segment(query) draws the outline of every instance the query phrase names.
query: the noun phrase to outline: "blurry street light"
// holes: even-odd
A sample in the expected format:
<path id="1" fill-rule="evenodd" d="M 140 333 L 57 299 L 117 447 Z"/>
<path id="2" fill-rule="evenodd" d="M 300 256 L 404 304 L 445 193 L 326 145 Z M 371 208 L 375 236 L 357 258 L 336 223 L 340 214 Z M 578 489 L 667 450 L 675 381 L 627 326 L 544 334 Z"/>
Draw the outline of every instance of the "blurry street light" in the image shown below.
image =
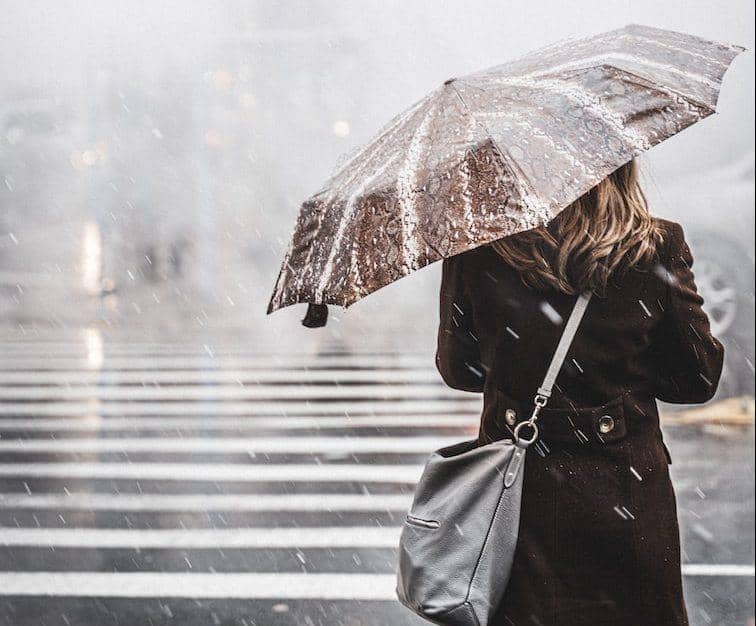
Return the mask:
<path id="1" fill-rule="evenodd" d="M 335 135 L 339 137 L 345 137 L 349 135 L 351 130 L 350 125 L 347 121 L 342 120 L 338 120 L 333 123 L 332 130 Z"/>
<path id="2" fill-rule="evenodd" d="M 253 93 L 244 93 L 239 96 L 239 103 L 243 108 L 248 109 L 253 107 L 256 103 L 256 99 Z"/>
<path id="3" fill-rule="evenodd" d="M 97 224 L 93 221 L 89 221 L 84 224 L 84 231 L 82 241 L 82 285 L 86 292 L 92 294 L 98 294 L 100 290 L 101 266 L 102 257 L 101 236 L 100 230 Z"/>

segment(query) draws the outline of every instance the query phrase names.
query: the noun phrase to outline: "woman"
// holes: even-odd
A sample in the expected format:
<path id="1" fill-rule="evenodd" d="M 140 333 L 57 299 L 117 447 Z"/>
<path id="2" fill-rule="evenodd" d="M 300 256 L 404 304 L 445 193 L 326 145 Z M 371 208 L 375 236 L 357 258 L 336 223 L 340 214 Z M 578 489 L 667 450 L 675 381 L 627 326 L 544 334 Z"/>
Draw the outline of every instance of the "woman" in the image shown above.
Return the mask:
<path id="1" fill-rule="evenodd" d="M 546 409 L 541 412 L 539 443 L 528 448 L 518 546 L 509 585 L 493 623 L 502 626 L 680 626 L 688 623 L 681 584 L 679 533 L 675 499 L 667 466 L 671 461 L 660 430 L 656 399 L 676 403 L 703 403 L 715 394 L 723 363 L 723 347 L 712 335 L 691 270 L 692 258 L 680 225 L 650 216 L 638 181 L 636 164 L 630 161 L 544 226 L 444 260 L 436 364 L 448 386 L 485 394 L 479 437 L 482 443 L 511 436 L 515 425 L 529 417 L 532 401 L 578 293 L 589 290 L 594 293 Z"/>

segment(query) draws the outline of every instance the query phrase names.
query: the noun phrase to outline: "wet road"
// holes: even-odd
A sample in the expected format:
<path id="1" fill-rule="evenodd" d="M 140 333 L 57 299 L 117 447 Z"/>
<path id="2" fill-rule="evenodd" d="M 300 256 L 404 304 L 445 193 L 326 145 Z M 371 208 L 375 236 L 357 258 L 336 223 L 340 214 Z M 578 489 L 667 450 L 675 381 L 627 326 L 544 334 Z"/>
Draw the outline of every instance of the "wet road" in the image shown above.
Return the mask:
<path id="1" fill-rule="evenodd" d="M 339 354 L 274 356 L 218 347 L 117 343 L 92 340 L 83 343 L 20 341 L 0 344 L 0 626 L 86 625 L 405 626 L 424 623 L 393 602 L 394 548 L 403 514 L 428 451 L 474 434 L 478 398 L 446 389 L 435 372 L 431 354 Z M 754 616 L 753 427 L 716 427 L 667 426 L 684 537 L 685 584 L 692 625 L 746 625 Z"/>

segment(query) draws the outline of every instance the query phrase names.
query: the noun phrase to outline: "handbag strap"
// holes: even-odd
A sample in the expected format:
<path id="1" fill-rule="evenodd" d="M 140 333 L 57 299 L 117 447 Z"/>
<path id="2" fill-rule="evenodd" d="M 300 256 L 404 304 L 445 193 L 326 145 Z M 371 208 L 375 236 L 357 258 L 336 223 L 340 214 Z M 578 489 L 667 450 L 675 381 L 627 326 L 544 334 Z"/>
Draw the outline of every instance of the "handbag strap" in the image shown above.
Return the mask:
<path id="1" fill-rule="evenodd" d="M 547 399 L 551 396 L 553 386 L 562 366 L 582 319 L 591 297 L 591 292 L 580 295 L 575 303 L 561 336 L 560 340 L 555 351 L 546 374 L 542 383 L 538 389 L 537 394 Z"/>
<path id="2" fill-rule="evenodd" d="M 521 422 L 514 430 L 515 439 L 519 443 L 526 446 L 534 442 L 538 436 L 538 428 L 536 424 L 540 410 L 545 407 L 551 395 L 552 389 L 585 313 L 591 297 L 591 291 L 579 295 L 570 314 L 552 358 L 544 379 L 535 396 L 533 412 L 529 420 Z M 533 433 L 531 439 L 520 439 L 519 434 L 521 429 L 526 426 L 532 427 Z"/>

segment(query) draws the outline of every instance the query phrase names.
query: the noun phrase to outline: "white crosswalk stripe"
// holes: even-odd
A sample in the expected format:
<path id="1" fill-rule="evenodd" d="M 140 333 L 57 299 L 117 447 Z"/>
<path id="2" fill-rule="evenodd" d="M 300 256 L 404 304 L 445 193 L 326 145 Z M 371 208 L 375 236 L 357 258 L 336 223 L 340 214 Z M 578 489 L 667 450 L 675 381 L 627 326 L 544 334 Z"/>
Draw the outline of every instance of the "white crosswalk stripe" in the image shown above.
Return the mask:
<path id="1" fill-rule="evenodd" d="M 419 477 L 422 467 L 411 465 L 300 464 L 225 464 L 203 463 L 120 463 L 112 462 L 102 463 L 82 461 L 75 463 L 0 463 L 0 477 L 54 478 L 64 480 L 77 479 L 112 479 L 216 482 L 349 482 L 372 483 L 415 483 Z"/>
<path id="2" fill-rule="evenodd" d="M 303 373 L 301 369 L 265 369 L 251 371 L 243 369 L 189 370 L 170 370 L 83 371 L 69 370 L 41 371 L 0 371 L 0 386 L 22 385 L 26 386 L 53 385 L 84 387 L 95 385 L 133 385 L 156 386 L 164 384 L 198 384 L 225 383 L 250 385 L 264 383 L 302 383 Z M 330 369 L 311 369 L 306 372 L 307 383 L 339 385 L 350 383 L 367 383 L 375 386 L 387 383 L 432 383 L 440 385 L 440 376 L 435 368 L 391 369 L 378 370 Z"/>
<path id="3" fill-rule="evenodd" d="M 261 415 L 273 416 L 362 415 L 409 413 L 420 413 L 448 415 L 461 413 L 469 416 L 480 410 L 481 404 L 480 399 L 458 396 L 443 400 L 382 400 L 374 398 L 355 400 L 319 401 L 281 399 L 250 402 L 220 401 L 211 397 L 190 402 L 105 402 L 93 397 L 86 402 L 0 402 L 0 416 L 87 416 L 96 415 L 103 418 L 129 416 L 216 416 Z"/>
<path id="4" fill-rule="evenodd" d="M 54 596 L 144 598 L 158 597 L 167 598 L 281 599 L 356 600 L 394 600 L 396 580 L 393 575 L 352 573 L 348 574 L 232 573 L 217 574 L 191 573 L 151 573 L 29 572 L 1 572 L 0 577 L 0 594 L 12 596 Z"/>
<path id="5" fill-rule="evenodd" d="M 24 386 L 0 387 L 0 400 L 52 400 L 59 401 L 88 399 L 109 400 L 150 401 L 199 400 L 212 401 L 269 399 L 292 400 L 348 399 L 445 398 L 458 398 L 460 393 L 438 384 L 383 385 L 315 385 L 293 384 L 263 385 L 253 384 L 249 385 L 188 385 L 118 387 L 114 386 L 92 387 L 66 387 Z"/>
<path id="6" fill-rule="evenodd" d="M 345 512 L 349 511 L 370 512 L 391 511 L 401 513 L 408 511 L 411 503 L 411 494 L 360 494 L 302 493 L 295 496 L 278 494 L 125 494 L 94 493 L 36 494 L 0 493 L 0 509 L 46 509 L 64 511 L 74 510 L 89 511 L 148 511 L 171 512 L 212 511 L 241 511 L 258 512 L 262 511 L 287 512 Z"/>
<path id="7" fill-rule="evenodd" d="M 247 452 L 251 454 L 279 453 L 302 454 L 318 453 L 327 454 L 390 453 L 408 453 L 429 454 L 435 449 L 454 444 L 459 441 L 459 437 L 424 437 L 420 436 L 392 437 L 385 436 L 341 437 L 313 436 L 314 437 L 242 438 L 216 437 L 211 439 L 195 437 L 175 438 L 171 437 L 151 438 L 115 438 L 19 439 L 0 440 L 0 453 L 49 453 L 72 452 L 82 453 L 95 452 L 143 452 L 182 453 L 214 452 L 219 453 Z"/>
<path id="8" fill-rule="evenodd" d="M 396 527 L 340 527 L 299 528 L 173 529 L 120 529 L 84 528 L 78 529 L 20 528 L 0 527 L 0 545 L 16 546 L 98 548 L 102 549 L 119 548 L 197 549 L 230 548 L 394 548 L 399 540 L 400 529 Z"/>
<path id="9" fill-rule="evenodd" d="M 360 415 L 355 417 L 337 416 L 311 417 L 258 417 L 254 418 L 236 417 L 170 417 L 110 418 L 106 420 L 94 415 L 77 418 L 28 419 L 14 418 L 0 418 L 0 429 L 7 431 L 37 431 L 61 433 L 68 431 L 108 431 L 192 429 L 205 430 L 251 430 L 274 429 L 279 430 L 324 429 L 344 429 L 357 430 L 367 428 L 465 428 L 469 430 L 477 429 L 478 421 L 477 416 L 459 415 L 445 416 L 421 415 Z"/>
<path id="10" fill-rule="evenodd" d="M 76 369 L 87 370 L 99 369 L 112 370 L 171 370 L 194 369 L 198 370 L 235 369 L 243 368 L 251 370 L 261 369 L 265 370 L 289 368 L 305 373 L 311 368 L 345 367 L 368 368 L 389 368 L 393 369 L 412 368 L 427 369 L 432 360 L 426 355 L 377 354 L 339 355 L 328 354 L 324 355 L 232 355 L 220 354 L 216 356 L 198 355 L 183 356 L 166 354 L 161 352 L 147 356 L 124 356 L 118 355 L 107 358 L 107 367 L 93 367 L 88 357 L 74 357 L 54 355 L 46 356 L 32 356 L 24 354 L 11 357 L 5 355 L 0 358 L 0 371 Z"/>
<path id="11" fill-rule="evenodd" d="M 396 599 L 395 591 L 396 579 L 394 575 L 380 574 L 302 574 L 280 573 L 271 574 L 247 573 L 204 574 L 200 573 L 138 573 L 2 572 L 0 576 L 0 594 L 12 596 L 50 596 L 144 598 L 158 597 L 167 598 L 285 599 L 290 600 L 302 599 L 374 601 L 392 601 Z M 693 575 L 732 575 L 729 567 L 722 569 L 716 566 L 706 566 L 704 570 L 709 573 Z M 746 567 L 741 575 L 753 576 L 753 567 Z"/>

